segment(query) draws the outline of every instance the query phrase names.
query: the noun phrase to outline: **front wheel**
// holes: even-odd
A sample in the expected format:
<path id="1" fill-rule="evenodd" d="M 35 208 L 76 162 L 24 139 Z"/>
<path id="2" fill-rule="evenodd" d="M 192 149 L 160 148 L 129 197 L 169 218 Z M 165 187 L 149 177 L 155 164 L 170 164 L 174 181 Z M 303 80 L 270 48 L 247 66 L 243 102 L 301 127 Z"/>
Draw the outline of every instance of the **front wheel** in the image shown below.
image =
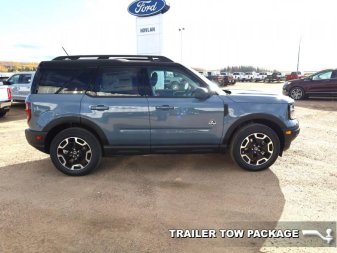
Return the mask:
<path id="1" fill-rule="evenodd" d="M 265 125 L 259 124 L 250 124 L 238 130 L 238 131 L 233 137 L 231 144 L 231 155 L 234 161 L 242 168 L 246 170 L 253 171 L 260 171 L 269 168 L 276 160 L 280 152 L 280 141 L 277 135 L 274 130 Z"/>
<path id="2" fill-rule="evenodd" d="M 64 173 L 68 175 L 77 176 L 85 175 L 97 168 L 100 162 L 102 155 L 102 149 L 100 143 L 96 137 L 90 132 L 82 128 L 69 128 L 62 131 L 55 136 L 51 143 L 50 150 L 50 156 L 53 163 L 57 169 Z"/>
<path id="3" fill-rule="evenodd" d="M 298 87 L 295 87 L 291 89 L 289 93 L 290 97 L 294 99 L 295 100 L 300 100 L 304 98 L 305 96 L 304 90 L 302 88 Z"/>

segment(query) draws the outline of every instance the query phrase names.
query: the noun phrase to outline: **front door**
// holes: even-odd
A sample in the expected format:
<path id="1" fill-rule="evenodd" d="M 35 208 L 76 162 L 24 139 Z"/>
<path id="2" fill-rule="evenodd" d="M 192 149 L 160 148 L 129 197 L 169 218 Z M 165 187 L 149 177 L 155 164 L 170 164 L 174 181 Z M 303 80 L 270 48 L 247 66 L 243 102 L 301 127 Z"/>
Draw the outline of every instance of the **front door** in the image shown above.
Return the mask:
<path id="1" fill-rule="evenodd" d="M 218 148 L 220 143 L 223 129 L 224 113 L 224 101 L 216 95 L 212 95 L 207 99 L 201 100 L 194 97 L 194 90 L 199 87 L 208 87 L 204 83 L 187 70 L 182 70 L 178 68 L 168 67 L 149 67 L 147 71 L 151 93 L 148 99 L 149 103 L 151 134 L 151 141 L 152 153 L 162 149 L 189 148 Z"/>
<path id="2" fill-rule="evenodd" d="M 136 67 L 104 67 L 99 70 L 97 79 L 91 90 L 87 92 L 81 103 L 81 116 L 83 121 L 94 123 L 98 128 L 102 130 L 107 139 L 110 151 L 118 153 L 128 152 L 127 153 L 133 152 L 137 153 L 142 152 L 149 152 L 150 146 L 150 131 L 148 102 L 146 96 L 142 94 L 141 90 L 140 73 L 140 69 Z"/>
<path id="3" fill-rule="evenodd" d="M 310 85 L 308 90 L 308 94 L 310 94 L 320 96 L 331 96 L 333 92 L 336 92 L 336 78 L 334 78 L 333 73 L 334 73 L 331 69 L 326 71 L 315 74 L 310 82 Z"/>

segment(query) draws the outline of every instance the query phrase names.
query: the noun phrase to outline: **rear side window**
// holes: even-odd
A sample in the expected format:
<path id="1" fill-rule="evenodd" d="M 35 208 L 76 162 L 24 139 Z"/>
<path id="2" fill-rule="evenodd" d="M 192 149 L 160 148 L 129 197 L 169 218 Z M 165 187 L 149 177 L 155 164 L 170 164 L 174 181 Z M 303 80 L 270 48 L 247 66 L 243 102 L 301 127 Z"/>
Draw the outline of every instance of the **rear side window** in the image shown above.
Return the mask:
<path id="1" fill-rule="evenodd" d="M 41 70 L 41 76 L 39 80 L 38 86 L 37 93 L 52 94 L 73 94 L 84 93 L 87 89 L 90 77 L 90 71 L 69 69 L 49 69 L 47 70 Z"/>
<path id="2" fill-rule="evenodd" d="M 135 68 L 107 68 L 102 68 L 99 74 L 95 85 L 92 90 L 91 95 L 98 96 L 140 96 L 139 88 L 140 86 L 140 80 L 139 76 L 140 74 L 139 69 Z"/>
<path id="3" fill-rule="evenodd" d="M 20 76 L 19 83 L 25 84 L 29 84 L 31 81 L 32 75 L 30 74 L 21 74 Z"/>

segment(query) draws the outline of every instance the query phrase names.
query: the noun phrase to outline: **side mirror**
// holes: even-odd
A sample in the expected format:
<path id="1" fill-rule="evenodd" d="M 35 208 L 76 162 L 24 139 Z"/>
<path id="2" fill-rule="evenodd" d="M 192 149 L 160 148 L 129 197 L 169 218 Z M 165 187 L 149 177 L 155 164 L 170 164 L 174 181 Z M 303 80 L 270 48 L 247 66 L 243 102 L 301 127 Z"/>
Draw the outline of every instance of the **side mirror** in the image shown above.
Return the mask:
<path id="1" fill-rule="evenodd" d="M 311 77 L 307 77 L 303 79 L 306 81 L 311 81 L 313 79 Z"/>
<path id="2" fill-rule="evenodd" d="M 3 85 L 10 85 L 12 84 L 8 81 L 4 80 L 2 81 Z"/>
<path id="3" fill-rule="evenodd" d="M 208 89 L 200 87 L 198 87 L 194 92 L 195 99 L 196 98 L 202 100 L 204 100 L 210 97 L 211 95 L 208 90 Z"/>

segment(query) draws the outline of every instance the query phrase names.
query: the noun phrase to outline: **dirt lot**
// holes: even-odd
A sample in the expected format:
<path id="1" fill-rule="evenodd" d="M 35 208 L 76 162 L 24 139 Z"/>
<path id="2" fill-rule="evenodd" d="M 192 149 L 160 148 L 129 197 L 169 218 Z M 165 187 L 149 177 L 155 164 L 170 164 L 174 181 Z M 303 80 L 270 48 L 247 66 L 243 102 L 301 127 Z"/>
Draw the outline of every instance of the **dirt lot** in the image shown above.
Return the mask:
<path id="1" fill-rule="evenodd" d="M 265 247 L 263 240 L 247 248 L 226 248 L 222 239 L 171 239 L 168 230 L 174 228 L 193 229 L 210 228 L 219 229 L 229 222 L 248 221 L 337 221 L 337 215 L 337 100 L 312 99 L 296 103 L 298 117 L 301 124 L 301 132 L 289 151 L 270 169 L 259 173 L 250 173 L 242 170 L 232 162 L 228 155 L 169 155 L 122 157 L 104 159 L 99 170 L 87 177 L 68 177 L 57 171 L 47 156 L 30 147 L 26 142 L 24 135 L 26 124 L 23 105 L 16 104 L 5 118 L 0 120 L 0 252 L 260 252 L 336 252 L 336 249 L 310 248 L 275 248 Z M 258 89 L 280 91 L 282 84 L 266 84 L 242 83 L 229 88 Z"/>

